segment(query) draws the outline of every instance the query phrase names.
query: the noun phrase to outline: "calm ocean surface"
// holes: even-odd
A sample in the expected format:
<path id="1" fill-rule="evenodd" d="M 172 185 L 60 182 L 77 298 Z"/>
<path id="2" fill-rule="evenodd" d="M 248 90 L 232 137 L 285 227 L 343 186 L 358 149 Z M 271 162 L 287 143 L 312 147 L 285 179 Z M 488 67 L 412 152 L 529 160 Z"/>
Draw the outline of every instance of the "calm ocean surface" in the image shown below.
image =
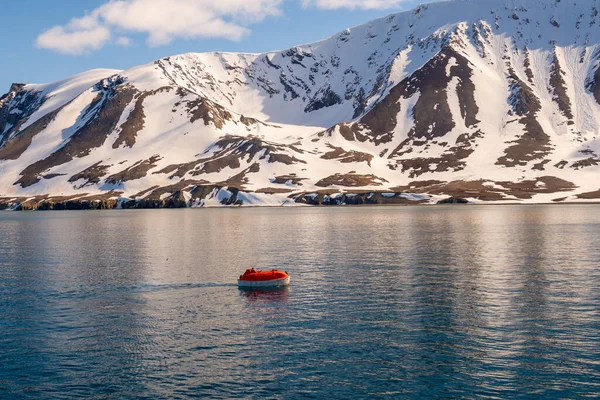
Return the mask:
<path id="1" fill-rule="evenodd" d="M 0 212 L 0 399 L 41 398 L 131 398 L 170 399 L 200 397 L 217 398 L 516 398 L 571 398 L 600 396 L 600 206 L 559 206 L 264 208 L 246 209 L 129 210 L 73 212 Z M 288 290 L 269 292 L 239 291 L 235 284 L 238 275 L 250 266 L 288 270 L 293 282 Z"/>

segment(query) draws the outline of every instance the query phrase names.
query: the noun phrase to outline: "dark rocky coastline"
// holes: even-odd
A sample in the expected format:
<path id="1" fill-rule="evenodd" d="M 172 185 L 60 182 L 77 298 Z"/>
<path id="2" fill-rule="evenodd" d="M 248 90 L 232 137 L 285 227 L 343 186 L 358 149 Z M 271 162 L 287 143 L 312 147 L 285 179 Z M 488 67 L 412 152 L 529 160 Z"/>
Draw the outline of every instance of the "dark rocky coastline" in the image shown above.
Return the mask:
<path id="1" fill-rule="evenodd" d="M 222 197 L 219 203 L 223 206 L 241 206 L 245 204 L 244 195 L 255 192 L 243 192 L 236 188 L 228 187 L 211 186 L 198 188 L 190 193 L 177 191 L 166 197 L 137 198 L 133 199 L 119 196 L 120 193 L 113 192 L 95 196 L 85 196 L 57 197 L 41 196 L 29 198 L 0 198 L 0 210 L 26 211 L 73 210 L 139 209 L 184 208 L 202 205 L 202 201 L 224 189 L 228 195 Z M 360 191 L 352 193 L 341 193 L 335 190 L 321 190 L 323 191 L 290 194 L 287 198 L 289 203 L 293 203 L 316 206 L 367 205 L 415 205 L 431 203 L 425 195 L 414 198 L 401 192 L 392 192 Z M 455 203 L 465 203 L 468 201 L 453 198 Z"/>

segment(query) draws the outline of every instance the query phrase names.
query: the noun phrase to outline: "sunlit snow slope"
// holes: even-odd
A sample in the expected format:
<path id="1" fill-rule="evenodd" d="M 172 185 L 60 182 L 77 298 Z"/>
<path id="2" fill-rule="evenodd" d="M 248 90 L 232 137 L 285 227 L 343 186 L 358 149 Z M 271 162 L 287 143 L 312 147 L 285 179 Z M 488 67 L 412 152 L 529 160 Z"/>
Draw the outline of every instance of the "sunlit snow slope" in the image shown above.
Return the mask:
<path id="1" fill-rule="evenodd" d="M 125 71 L 95 70 L 48 85 L 14 85 L 0 100 L 0 194 L 3 205 L 31 202 L 31 208 L 66 201 L 103 201 L 106 206 L 204 206 L 230 204 L 252 205 L 434 202 L 449 197 L 488 202 L 594 201 L 600 198 L 600 15 L 600 0 L 456 0 L 425 5 L 347 30 L 325 40 L 277 52 L 261 54 L 211 53 L 177 55 Z"/>

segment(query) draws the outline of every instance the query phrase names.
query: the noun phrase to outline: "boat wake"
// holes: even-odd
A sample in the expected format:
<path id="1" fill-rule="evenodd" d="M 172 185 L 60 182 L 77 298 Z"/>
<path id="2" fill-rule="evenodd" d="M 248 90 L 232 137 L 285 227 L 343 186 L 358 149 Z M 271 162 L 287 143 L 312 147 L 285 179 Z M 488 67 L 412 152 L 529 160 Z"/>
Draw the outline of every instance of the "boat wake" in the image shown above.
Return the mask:
<path id="1" fill-rule="evenodd" d="M 204 288 L 232 287 L 238 286 L 234 283 L 223 283 L 205 282 L 203 283 L 191 283 L 169 284 L 159 284 L 157 285 L 149 284 L 135 287 L 134 290 L 141 292 L 154 292 L 158 291 L 179 290 L 199 289 Z"/>

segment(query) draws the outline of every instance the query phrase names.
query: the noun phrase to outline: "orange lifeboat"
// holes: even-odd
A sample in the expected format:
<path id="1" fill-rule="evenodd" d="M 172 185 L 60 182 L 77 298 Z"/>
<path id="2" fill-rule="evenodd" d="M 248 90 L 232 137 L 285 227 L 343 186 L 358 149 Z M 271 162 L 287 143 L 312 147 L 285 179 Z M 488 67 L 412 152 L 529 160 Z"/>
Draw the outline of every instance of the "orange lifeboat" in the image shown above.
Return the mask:
<path id="1" fill-rule="evenodd" d="M 245 272 L 238 280 L 238 288 L 255 288 L 278 287 L 288 286 L 291 278 L 287 272 L 277 270 L 265 271 L 260 271 L 253 268 L 248 268 Z"/>

